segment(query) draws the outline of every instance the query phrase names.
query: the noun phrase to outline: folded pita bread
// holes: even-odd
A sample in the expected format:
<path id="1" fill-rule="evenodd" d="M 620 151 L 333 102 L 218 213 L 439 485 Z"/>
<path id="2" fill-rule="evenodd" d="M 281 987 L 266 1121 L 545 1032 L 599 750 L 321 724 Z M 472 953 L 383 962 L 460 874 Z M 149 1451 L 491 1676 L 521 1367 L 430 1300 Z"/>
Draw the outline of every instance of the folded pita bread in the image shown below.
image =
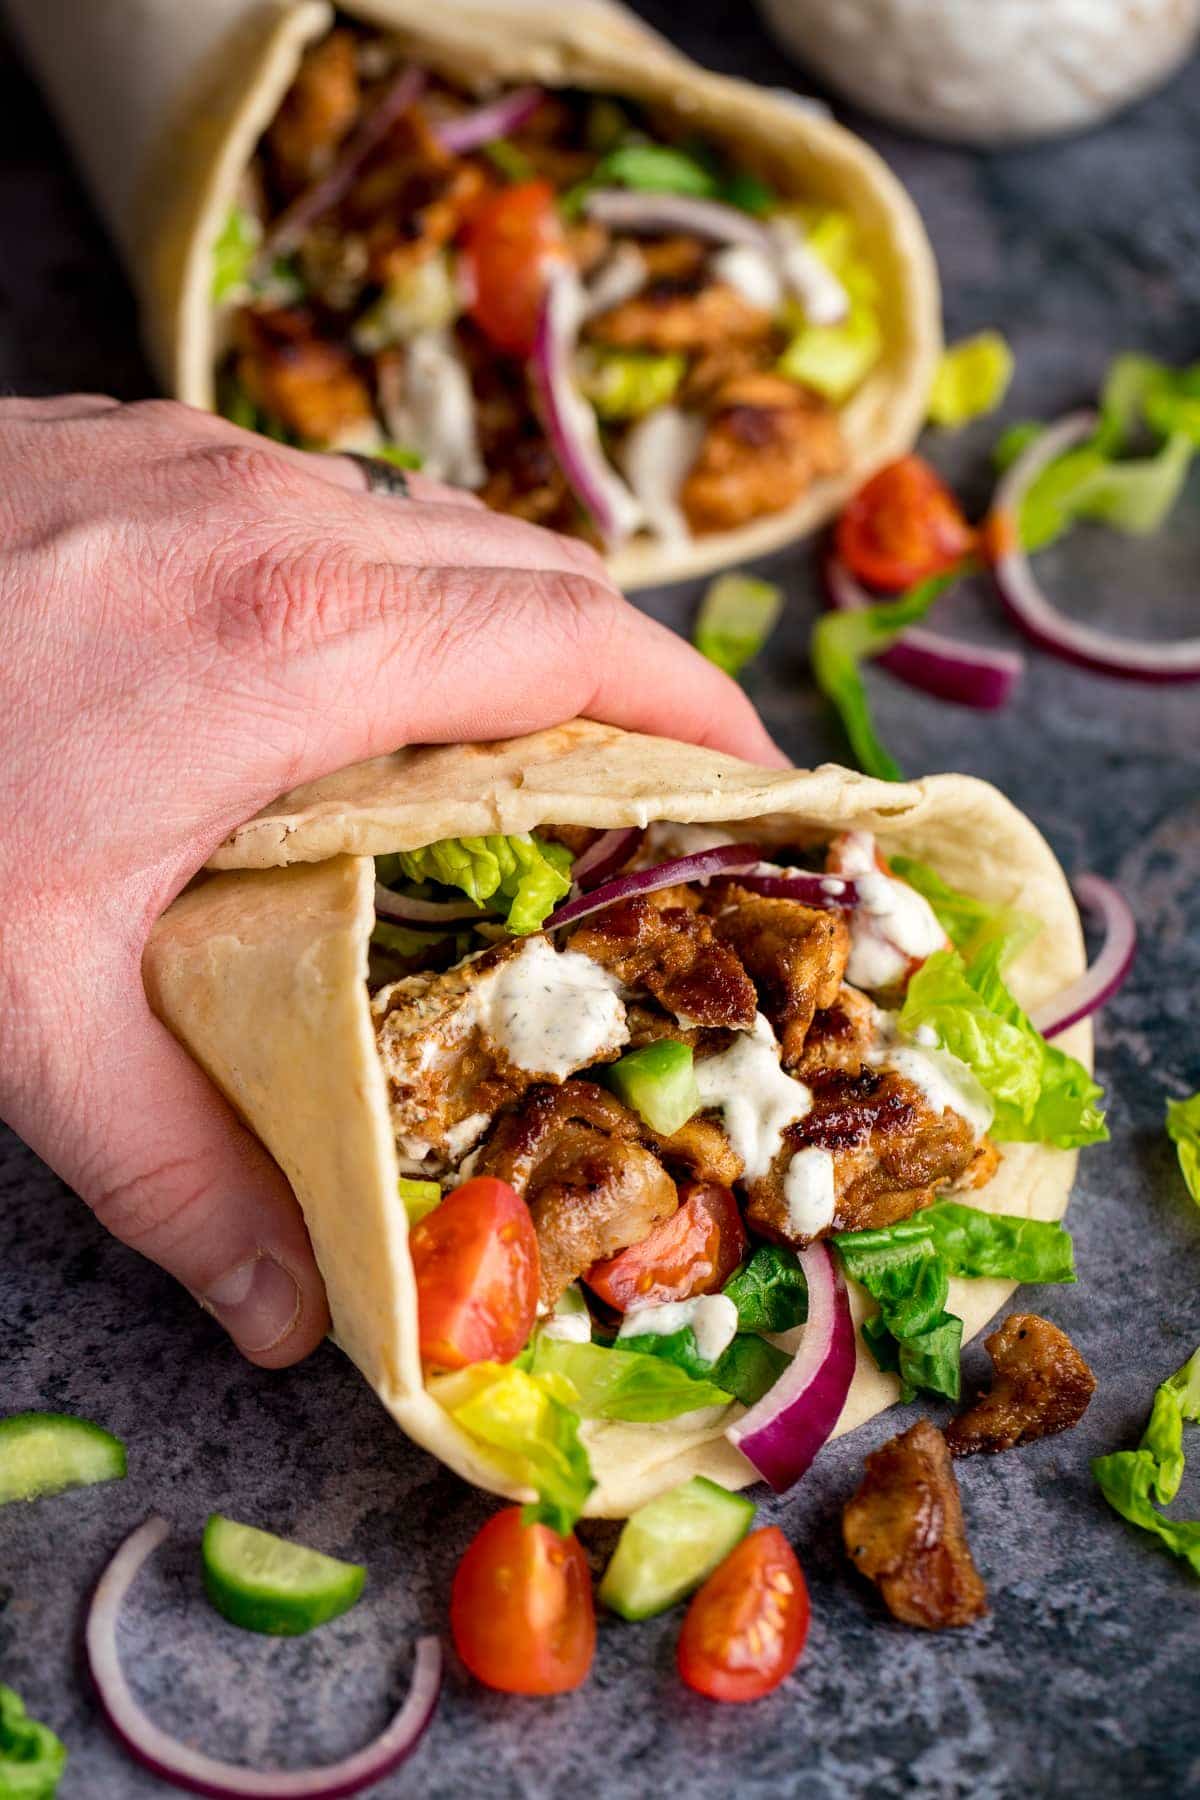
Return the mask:
<path id="1" fill-rule="evenodd" d="M 384 1074 L 376 1049 L 366 984 L 368 939 L 374 922 L 374 855 L 457 835 L 524 832 L 552 822 L 612 827 L 653 822 L 735 821 L 760 841 L 795 842 L 857 827 L 875 833 L 882 848 L 926 859 L 956 888 L 1034 913 L 1044 929 L 1010 968 L 1012 990 L 1027 1007 L 1038 1004 L 1081 973 L 1085 960 L 1079 921 L 1063 871 L 1034 825 L 990 785 L 958 774 L 892 785 L 827 765 L 810 772 L 765 770 L 701 749 L 577 721 L 530 737 L 498 743 L 406 750 L 360 765 L 286 795 L 233 834 L 212 859 L 212 872 L 177 900 L 158 924 L 146 954 L 145 976 L 151 1003 L 269 1148 L 297 1193 L 329 1292 L 335 1335 L 404 1430 L 464 1476 L 500 1494 L 515 1491 L 481 1447 L 463 1433 L 424 1386 L 418 1352 L 415 1295 Z M 588 1514 L 621 1516 L 690 1474 L 700 1472 L 736 1488 L 756 1478 L 753 1468 L 722 1436 L 732 1412 L 705 1426 L 587 1422 L 583 1429 L 597 1482 Z M 1076 1155 L 1030 1144 L 1004 1144 L 999 1172 L 970 1202 L 994 1211 L 1056 1220 L 1066 1209 Z M 848 1431 L 895 1401 L 899 1389 L 860 1345 L 859 1364 L 837 1431 Z M 1013 1291 L 1009 1282 L 990 1280 L 952 1283 L 951 1307 L 975 1335 Z M 1059 1040 L 1090 1066 L 1091 1032 L 1085 1023 Z"/>
<path id="2" fill-rule="evenodd" d="M 791 509 L 676 547 L 637 538 L 612 559 L 617 583 L 630 588 L 683 578 L 763 554 L 801 537 L 831 517 L 874 469 L 908 449 L 920 428 L 941 340 L 939 298 L 934 260 L 918 215 L 906 193 L 873 151 L 842 127 L 798 108 L 788 96 L 702 70 L 620 7 L 595 0 L 341 0 L 343 14 L 402 33 L 415 60 L 463 80 L 579 86 L 626 94 L 701 132 L 784 191 L 846 210 L 856 218 L 864 253 L 879 276 L 885 353 L 871 375 L 841 412 L 849 465 L 840 476 L 820 481 Z M 210 410 L 215 405 L 211 253 L 257 142 L 286 94 L 307 45 L 328 31 L 335 12 L 325 0 L 9 0 L 9 9 L 125 257 L 142 305 L 147 340 L 163 381 L 177 398 Z"/>

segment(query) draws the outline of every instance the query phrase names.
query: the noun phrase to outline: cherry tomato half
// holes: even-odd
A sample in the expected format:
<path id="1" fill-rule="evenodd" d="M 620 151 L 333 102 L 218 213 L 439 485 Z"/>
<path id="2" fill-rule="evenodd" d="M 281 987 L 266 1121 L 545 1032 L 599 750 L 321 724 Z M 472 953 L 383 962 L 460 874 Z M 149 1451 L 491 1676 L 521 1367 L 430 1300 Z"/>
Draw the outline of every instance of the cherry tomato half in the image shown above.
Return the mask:
<path id="1" fill-rule="evenodd" d="M 762 1697 L 780 1684 L 799 1660 L 807 1636 L 810 1614 L 808 1594 L 801 1567 L 780 1529 L 766 1526 L 748 1535 L 724 1560 L 694 1596 L 686 1614 L 677 1647 L 677 1664 L 682 1680 L 700 1694 L 725 1702 L 744 1702 Z"/>
<path id="2" fill-rule="evenodd" d="M 472 296 L 468 311 L 492 343 L 509 354 L 524 357 L 532 353 L 548 266 L 567 257 L 566 245 L 551 184 L 540 180 L 505 187 L 486 198 L 470 217 L 462 247 Z"/>
<path id="3" fill-rule="evenodd" d="M 859 579 L 883 591 L 901 591 L 926 578 L 954 567 L 975 547 L 977 535 L 966 520 L 954 496 L 930 466 L 916 455 L 908 455 L 880 470 L 849 503 L 837 522 L 835 537 L 838 557 Z"/>
<path id="4" fill-rule="evenodd" d="M 425 1363 L 444 1369 L 458 1369 L 483 1360 L 510 1361 L 526 1342 L 536 1317 L 540 1270 L 537 1240 L 528 1208 L 507 1182 L 483 1176 L 469 1180 L 454 1190 L 411 1230 L 409 1242 L 417 1289 L 420 1352 Z"/>
<path id="5" fill-rule="evenodd" d="M 634 1305 L 650 1305 L 682 1300 L 722 1288 L 747 1253 L 747 1236 L 732 1190 L 714 1181 L 682 1184 L 678 1210 L 639 1243 L 593 1265 L 582 1278 L 608 1304 L 623 1313 Z"/>
<path id="6" fill-rule="evenodd" d="M 520 1507 L 513 1506 L 493 1516 L 473 1540 L 456 1570 L 451 1593 L 450 1622 L 457 1653 L 471 1674 L 486 1685 L 510 1694 L 549 1695 L 574 1690 L 586 1679 L 594 1657 L 596 1626 L 590 1574 L 583 1549 L 573 1534 L 563 1537 L 544 1524 L 522 1524 Z"/>

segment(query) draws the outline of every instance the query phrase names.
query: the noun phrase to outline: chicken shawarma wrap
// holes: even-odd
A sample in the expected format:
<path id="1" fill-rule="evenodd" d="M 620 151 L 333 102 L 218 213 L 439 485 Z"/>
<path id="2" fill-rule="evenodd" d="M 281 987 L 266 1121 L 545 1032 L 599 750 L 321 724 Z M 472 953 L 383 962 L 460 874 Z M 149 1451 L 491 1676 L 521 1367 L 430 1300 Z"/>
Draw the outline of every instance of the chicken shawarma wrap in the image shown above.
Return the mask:
<path id="1" fill-rule="evenodd" d="M 940 344 L 937 282 L 930 248 L 909 197 L 863 142 L 790 96 L 705 72 L 620 8 L 594 0 L 473 0 L 436 6 L 394 0 L 215 0 L 181 10 L 173 0 L 12 0 L 11 10 L 121 243 L 141 295 L 150 347 L 174 395 L 302 447 L 378 454 L 480 493 L 493 507 L 597 542 L 622 586 L 691 575 L 780 547 L 831 517 L 872 471 L 908 449 L 920 425 Z"/>
<path id="2" fill-rule="evenodd" d="M 268 1146 L 297 1193 L 327 1285 L 336 1337 L 406 1432 L 474 1483 L 537 1501 L 560 1526 L 582 1513 L 617 1517 L 697 1471 L 735 1488 L 763 1475 L 780 1488 L 799 1478 L 823 1442 L 917 1389 L 958 1395 L 959 1346 L 990 1318 L 1020 1278 L 1063 1279 L 1061 1227 L 1079 1147 L 1105 1136 L 1085 1023 L 1047 1044 L 1028 1017 L 1084 969 L 1081 928 L 1064 874 L 1034 826 L 987 783 L 954 774 L 894 785 L 830 767 L 768 772 L 711 752 L 579 721 L 520 740 L 400 751 L 290 793 L 234 833 L 156 927 L 144 965 L 151 1003 Z"/>

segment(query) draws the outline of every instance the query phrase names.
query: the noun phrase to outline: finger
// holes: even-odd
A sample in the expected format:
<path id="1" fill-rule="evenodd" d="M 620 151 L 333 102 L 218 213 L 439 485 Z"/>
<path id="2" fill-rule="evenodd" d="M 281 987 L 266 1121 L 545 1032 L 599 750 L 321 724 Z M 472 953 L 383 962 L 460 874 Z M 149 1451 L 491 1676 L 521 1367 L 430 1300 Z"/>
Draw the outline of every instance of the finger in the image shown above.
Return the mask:
<path id="1" fill-rule="evenodd" d="M 300 1359 L 319 1343 L 330 1325 L 324 1291 L 297 1203 L 279 1169 L 138 995 L 130 1000 L 122 1016 L 110 1017 L 87 1074 L 88 1118 L 95 1123 L 91 1135 L 74 1127 L 62 1130 L 63 1155 L 51 1143 L 48 1158 L 88 1203 L 108 1230 L 177 1278 L 225 1328 L 247 1358 L 266 1367 L 283 1367 Z"/>
<path id="2" fill-rule="evenodd" d="M 473 491 L 433 479 L 418 470 L 404 470 L 408 497 L 420 502 L 484 509 L 484 502 Z M 323 477 L 352 492 L 365 493 L 380 492 L 372 487 L 370 473 L 361 458 L 323 453 L 300 453 L 309 455 L 309 461 L 318 464 L 318 471 Z M 367 456 L 366 463 L 378 460 Z"/>
<path id="3" fill-rule="evenodd" d="M 28 423 L 54 423 L 77 419 L 92 418 L 102 414 L 121 410 L 121 403 L 108 396 L 86 393 L 75 393 L 41 398 L 18 396 L 0 399 L 0 420 Z"/>

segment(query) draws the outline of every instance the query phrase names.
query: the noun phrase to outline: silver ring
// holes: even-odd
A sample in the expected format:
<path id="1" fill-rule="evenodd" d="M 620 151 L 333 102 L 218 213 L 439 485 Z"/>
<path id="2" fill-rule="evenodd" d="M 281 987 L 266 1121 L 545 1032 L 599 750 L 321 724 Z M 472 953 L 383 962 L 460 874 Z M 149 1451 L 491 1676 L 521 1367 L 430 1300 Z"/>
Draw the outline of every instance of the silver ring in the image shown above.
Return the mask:
<path id="1" fill-rule="evenodd" d="M 364 471 L 368 492 L 406 498 L 412 497 L 406 470 L 385 459 L 358 452 L 342 452 Z"/>

